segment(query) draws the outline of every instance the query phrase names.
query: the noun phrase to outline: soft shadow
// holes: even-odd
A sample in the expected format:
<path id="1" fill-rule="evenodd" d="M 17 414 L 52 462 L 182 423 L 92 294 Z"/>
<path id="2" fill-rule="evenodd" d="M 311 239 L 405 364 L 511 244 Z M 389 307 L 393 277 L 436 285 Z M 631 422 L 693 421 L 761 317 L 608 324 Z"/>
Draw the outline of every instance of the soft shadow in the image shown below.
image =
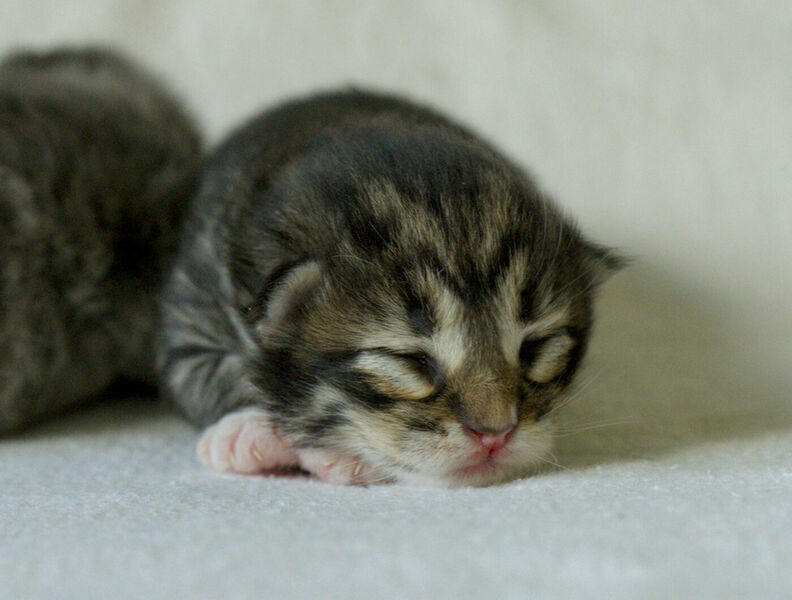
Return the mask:
<path id="1" fill-rule="evenodd" d="M 559 436 L 556 455 L 561 464 L 573 468 L 605 462 L 653 457 L 694 445 L 720 440 L 746 438 L 792 428 L 792 378 L 779 361 L 774 365 L 772 352 L 763 346 L 762 334 L 748 322 L 749 316 L 706 289 L 676 283 L 656 268 L 637 264 L 607 283 L 598 306 L 599 316 L 587 366 L 581 378 L 583 390 L 575 401 L 562 410 L 561 426 L 574 431 Z"/>
<path id="2" fill-rule="evenodd" d="M 66 436 L 84 435 L 91 436 L 111 431 L 118 432 L 139 428 L 149 429 L 166 417 L 175 413 L 172 407 L 158 397 L 156 389 L 149 385 L 135 382 L 122 381 L 114 384 L 106 391 L 96 397 L 85 401 L 64 411 L 51 415 L 44 421 L 31 425 L 20 431 L 7 435 L 0 440 L 24 440 L 53 439 Z"/>

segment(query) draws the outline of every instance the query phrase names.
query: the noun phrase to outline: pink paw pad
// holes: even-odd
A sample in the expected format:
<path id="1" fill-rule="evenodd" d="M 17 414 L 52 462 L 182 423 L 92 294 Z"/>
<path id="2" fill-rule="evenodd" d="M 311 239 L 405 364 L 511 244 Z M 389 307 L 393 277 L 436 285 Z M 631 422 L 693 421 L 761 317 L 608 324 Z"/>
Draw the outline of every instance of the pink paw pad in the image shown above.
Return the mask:
<path id="1" fill-rule="evenodd" d="M 324 450 L 312 449 L 304 449 L 298 451 L 300 467 L 326 482 L 338 485 L 351 485 L 364 486 L 384 482 L 383 477 L 358 457 L 346 455 Z"/>
<path id="2" fill-rule="evenodd" d="M 250 408 L 230 413 L 204 431 L 197 447 L 197 454 L 202 463 L 216 471 L 246 474 L 252 474 L 280 468 L 295 466 L 299 464 L 298 456 L 274 429 L 270 422 L 266 412 L 260 409 Z"/>

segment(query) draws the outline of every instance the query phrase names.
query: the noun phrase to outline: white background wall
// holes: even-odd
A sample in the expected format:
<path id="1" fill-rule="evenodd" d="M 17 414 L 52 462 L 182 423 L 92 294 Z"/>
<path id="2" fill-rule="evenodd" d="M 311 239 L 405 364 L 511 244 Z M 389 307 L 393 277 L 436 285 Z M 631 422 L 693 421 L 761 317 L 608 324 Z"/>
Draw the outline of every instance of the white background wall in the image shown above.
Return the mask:
<path id="1" fill-rule="evenodd" d="M 595 238 L 622 247 L 637 259 L 635 266 L 615 279 L 602 300 L 603 319 L 592 362 L 606 376 L 593 396 L 618 396 L 616 406 L 672 426 L 676 407 L 706 415 L 714 408 L 739 416 L 790 403 L 792 346 L 792 4 L 787 1 L 739 2 L 720 1 L 602 2 L 400 0 L 391 2 L 206 0 L 2 0 L 0 7 L 0 47 L 94 41 L 115 43 L 159 73 L 186 99 L 212 140 L 257 110 L 293 93 L 351 83 L 400 91 L 435 104 L 476 128 L 528 167 Z M 678 381 L 672 393 L 663 392 L 670 378 Z M 686 435 L 684 425 L 676 424 L 677 435 Z"/>

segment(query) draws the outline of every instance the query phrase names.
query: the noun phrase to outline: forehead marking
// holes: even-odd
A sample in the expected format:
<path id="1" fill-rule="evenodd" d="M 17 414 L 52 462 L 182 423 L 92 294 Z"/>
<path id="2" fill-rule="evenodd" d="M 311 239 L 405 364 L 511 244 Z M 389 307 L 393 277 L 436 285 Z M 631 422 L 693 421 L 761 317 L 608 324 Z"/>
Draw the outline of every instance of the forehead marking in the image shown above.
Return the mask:
<path id="1" fill-rule="evenodd" d="M 519 366 L 519 348 L 525 338 L 530 336 L 537 338 L 550 334 L 569 323 L 571 306 L 549 305 L 541 281 L 535 279 L 541 275 L 531 269 L 531 257 L 525 249 L 514 252 L 508 269 L 500 284 L 500 289 L 494 300 L 497 304 L 495 310 L 501 341 L 501 348 L 506 359 L 512 366 Z M 527 286 L 532 292 L 532 304 L 536 317 L 525 323 L 521 317 L 521 297 Z"/>
<path id="2" fill-rule="evenodd" d="M 459 326 L 452 326 L 448 327 L 441 327 L 437 333 L 432 336 L 432 345 L 435 355 L 440 362 L 451 372 L 458 371 L 464 363 L 467 354 L 466 341 L 463 329 Z"/>
<path id="3" fill-rule="evenodd" d="M 464 314 L 461 301 L 453 292 L 435 278 L 428 279 L 426 301 L 433 318 L 433 327 L 430 335 L 421 335 L 410 328 L 409 315 L 407 321 L 392 322 L 386 327 L 381 327 L 364 335 L 361 340 L 363 349 L 385 348 L 397 352 L 413 352 L 422 350 L 430 353 L 447 372 L 455 371 L 461 368 L 465 361 L 468 353 L 468 333 L 464 325 Z"/>
<path id="4" fill-rule="evenodd" d="M 466 333 L 463 324 L 463 314 L 460 302 L 454 294 L 443 285 L 437 289 L 434 300 L 437 323 L 435 333 L 430 337 L 435 356 L 446 369 L 452 372 L 460 369 L 464 363 L 467 355 Z"/>

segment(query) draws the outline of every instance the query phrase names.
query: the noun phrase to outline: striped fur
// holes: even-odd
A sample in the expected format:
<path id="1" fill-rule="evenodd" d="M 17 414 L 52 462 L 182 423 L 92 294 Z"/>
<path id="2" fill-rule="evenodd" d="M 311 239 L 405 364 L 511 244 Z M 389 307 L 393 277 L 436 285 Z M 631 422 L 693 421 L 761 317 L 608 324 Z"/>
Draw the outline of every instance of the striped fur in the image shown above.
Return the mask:
<path id="1" fill-rule="evenodd" d="M 522 171 L 468 131 L 432 111 L 397 98 L 350 90 L 298 100 L 264 114 L 232 135 L 209 160 L 177 264 L 165 293 L 160 366 L 164 388 L 195 424 L 208 425 L 244 406 L 264 409 L 279 432 L 296 448 L 329 450 L 357 456 L 390 479 L 445 485 L 494 483 L 529 472 L 550 447 L 552 422 L 544 417 L 565 394 L 584 353 L 592 321 L 592 298 L 596 287 L 619 262 L 611 253 L 588 242 Z M 462 423 L 481 431 L 495 431 L 519 423 L 509 454 L 493 473 L 465 475 L 467 443 Z"/>

